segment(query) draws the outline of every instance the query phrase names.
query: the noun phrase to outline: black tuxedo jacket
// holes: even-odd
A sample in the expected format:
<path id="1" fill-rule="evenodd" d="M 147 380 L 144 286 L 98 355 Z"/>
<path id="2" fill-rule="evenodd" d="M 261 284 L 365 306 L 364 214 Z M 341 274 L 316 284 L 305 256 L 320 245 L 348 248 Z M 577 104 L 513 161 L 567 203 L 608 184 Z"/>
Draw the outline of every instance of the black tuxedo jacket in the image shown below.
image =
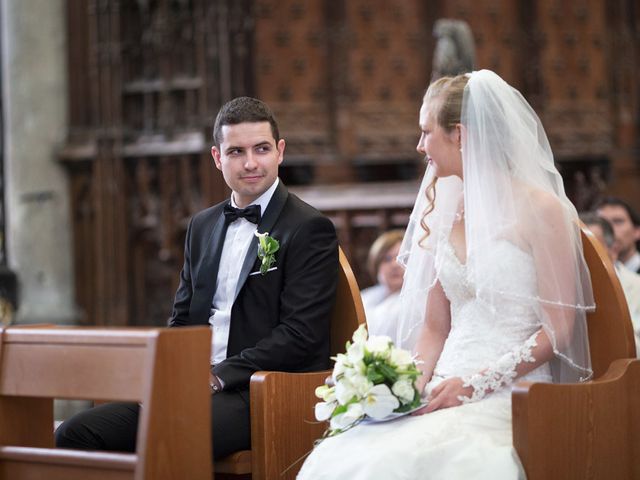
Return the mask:
<path id="1" fill-rule="evenodd" d="M 251 375 L 257 370 L 269 370 L 299 372 L 320 370 L 329 368 L 330 342 L 330 314 L 334 303 L 338 269 L 338 244 L 334 226 L 329 219 L 288 191 L 280 181 L 257 227 L 260 233 L 267 232 L 281 244 L 276 256 L 275 269 L 263 275 L 259 273 L 260 262 L 257 256 L 257 237 L 252 240 L 246 258 L 237 260 L 243 263 L 231 315 L 230 328 L 226 359 L 214 367 L 213 372 L 223 380 L 226 389 L 247 388 Z M 190 222 L 186 236 L 184 261 L 169 326 L 208 325 L 225 233 L 223 209 L 228 200 L 196 214 Z"/>

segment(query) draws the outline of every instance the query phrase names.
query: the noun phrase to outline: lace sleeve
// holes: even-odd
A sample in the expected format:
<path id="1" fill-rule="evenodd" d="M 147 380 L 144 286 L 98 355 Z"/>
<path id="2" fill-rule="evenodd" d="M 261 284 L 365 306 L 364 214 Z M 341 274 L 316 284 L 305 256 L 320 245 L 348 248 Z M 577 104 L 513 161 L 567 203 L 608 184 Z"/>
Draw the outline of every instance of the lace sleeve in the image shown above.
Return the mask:
<path id="1" fill-rule="evenodd" d="M 532 350 L 537 346 L 536 333 L 529 338 L 525 343 L 504 355 L 492 366 L 479 373 L 463 377 L 463 387 L 473 387 L 473 394 L 469 397 L 460 395 L 457 399 L 465 403 L 475 402 L 483 398 L 489 393 L 496 390 L 505 385 L 511 384 L 517 375 L 517 370 L 518 365 L 524 362 L 536 362 L 532 354 Z"/>

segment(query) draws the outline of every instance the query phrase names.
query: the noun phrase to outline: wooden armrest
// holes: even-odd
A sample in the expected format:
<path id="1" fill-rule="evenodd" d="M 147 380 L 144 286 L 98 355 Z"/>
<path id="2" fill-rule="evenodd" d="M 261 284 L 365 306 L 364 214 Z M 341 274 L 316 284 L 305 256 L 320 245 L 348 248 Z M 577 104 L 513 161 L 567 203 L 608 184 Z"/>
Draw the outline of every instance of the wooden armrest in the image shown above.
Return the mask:
<path id="1" fill-rule="evenodd" d="M 1 331 L 7 328 L 16 329 L 27 329 L 32 328 L 36 329 L 43 328 L 59 328 L 60 326 L 59 324 L 49 323 L 37 323 L 33 324 L 12 324 L 9 326 L 4 327 L 0 327 Z"/>
<path id="2" fill-rule="evenodd" d="M 3 478 L 45 478 L 49 480 L 99 480 L 107 478 L 115 480 L 123 479 L 131 479 L 138 459 L 137 455 L 111 452 L 84 451 L 61 449 L 43 449 L 39 448 L 6 446 L 0 448 L 0 458 Z"/>
<path id="3" fill-rule="evenodd" d="M 330 370 L 310 373 L 256 372 L 251 379 L 251 388 L 252 470 L 253 478 L 273 478 L 294 479 L 306 455 L 312 450 L 314 441 L 321 437 L 326 427 L 326 422 L 316 422 L 314 414 L 314 406 L 319 401 L 315 396 L 315 388 L 323 384 L 326 377 L 332 374 Z"/>
<path id="4" fill-rule="evenodd" d="M 133 470 L 137 460 L 137 455 L 133 454 L 95 451 L 89 451 L 55 448 L 49 449 L 26 447 L 5 446 L 0 448 L 0 459 L 4 460 L 23 461 L 42 463 L 66 465 L 89 466 L 99 468 L 105 468 L 121 470 Z"/>
<path id="5" fill-rule="evenodd" d="M 242 450 L 227 456 L 220 460 L 216 460 L 214 464 L 214 469 L 216 474 L 221 474 L 242 475 L 251 474 L 252 470 L 252 454 L 251 450 Z"/>
<path id="6" fill-rule="evenodd" d="M 640 359 L 620 359 L 612 363 L 606 373 L 596 380 L 578 384 L 522 383 L 516 385 L 512 392 L 513 437 L 514 445 L 524 466 L 529 480 L 560 478 L 566 479 L 601 478 L 640 478 L 640 465 L 634 460 L 640 457 L 640 413 L 638 407 L 640 396 Z"/>

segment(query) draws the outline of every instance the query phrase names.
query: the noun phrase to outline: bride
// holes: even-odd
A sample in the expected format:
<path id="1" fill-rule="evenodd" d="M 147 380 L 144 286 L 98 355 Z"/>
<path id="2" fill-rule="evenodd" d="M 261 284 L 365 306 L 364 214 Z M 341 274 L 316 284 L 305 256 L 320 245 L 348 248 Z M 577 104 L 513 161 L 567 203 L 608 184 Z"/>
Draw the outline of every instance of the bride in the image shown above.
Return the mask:
<path id="1" fill-rule="evenodd" d="M 416 381 L 427 405 L 410 416 L 387 422 L 361 424 L 341 434 L 323 440 L 306 459 L 298 479 L 513 479 L 526 477 L 512 444 L 511 421 L 511 386 L 515 381 L 558 382 L 584 381 L 591 376 L 585 314 L 594 307 L 590 279 L 583 256 L 575 209 L 566 196 L 544 130 L 537 116 L 520 93 L 491 71 L 483 70 L 471 74 L 441 78 L 428 87 L 420 110 L 419 123 L 422 133 L 416 150 L 425 155 L 428 165 L 398 259 L 406 268 L 401 300 L 402 312 L 395 343 L 416 353 L 423 375 Z"/>

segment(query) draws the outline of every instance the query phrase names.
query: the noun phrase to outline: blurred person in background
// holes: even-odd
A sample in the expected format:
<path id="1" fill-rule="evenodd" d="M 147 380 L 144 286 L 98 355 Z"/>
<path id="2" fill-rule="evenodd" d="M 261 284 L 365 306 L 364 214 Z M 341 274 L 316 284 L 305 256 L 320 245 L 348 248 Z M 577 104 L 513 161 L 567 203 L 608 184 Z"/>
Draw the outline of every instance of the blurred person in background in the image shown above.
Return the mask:
<path id="1" fill-rule="evenodd" d="M 595 209 L 598 215 L 607 220 L 613 228 L 615 236 L 616 247 L 618 255 L 618 260 L 628 269 L 640 275 L 640 253 L 638 250 L 638 243 L 640 243 L 640 215 L 626 202 L 620 198 L 612 196 L 608 196 L 603 198 L 596 203 Z"/>
<path id="2" fill-rule="evenodd" d="M 395 333 L 397 316 L 399 311 L 399 298 L 403 281 L 404 269 L 398 264 L 396 260 L 404 235 L 404 230 L 397 229 L 385 232 L 376 239 L 369 250 L 367 265 L 370 275 L 377 280 L 376 284 L 361 291 L 367 320 L 367 324 L 370 335 L 386 335 L 393 337 Z"/>
<path id="3" fill-rule="evenodd" d="M 640 275 L 626 268 L 618 259 L 614 230 L 611 224 L 604 218 L 593 212 L 580 214 L 580 218 L 599 241 L 605 246 L 610 257 L 614 265 L 628 304 L 633 325 L 636 345 L 636 353 L 640 358 Z"/>

